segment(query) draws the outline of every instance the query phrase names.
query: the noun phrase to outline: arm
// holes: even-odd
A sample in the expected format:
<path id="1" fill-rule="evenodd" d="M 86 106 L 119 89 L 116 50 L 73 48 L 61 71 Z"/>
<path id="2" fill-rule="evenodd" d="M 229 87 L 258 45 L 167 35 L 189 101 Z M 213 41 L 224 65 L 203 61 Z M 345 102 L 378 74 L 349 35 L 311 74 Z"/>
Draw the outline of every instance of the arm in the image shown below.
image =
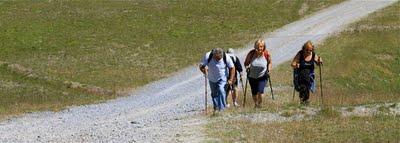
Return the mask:
<path id="1" fill-rule="evenodd" d="M 235 72 L 235 67 L 233 61 L 232 62 L 231 58 L 226 58 L 226 64 L 228 65 L 226 65 L 229 69 L 229 75 L 228 84 L 231 85 L 233 84 L 233 82 L 235 74 L 236 70 Z"/>
<path id="2" fill-rule="evenodd" d="M 247 55 L 245 59 L 244 65 L 246 69 L 250 64 L 251 60 L 251 59 L 254 52 L 254 50 L 251 50 Z"/>
<path id="3" fill-rule="evenodd" d="M 292 61 L 291 65 L 294 69 L 299 68 L 300 64 L 299 66 L 300 54 L 298 53 L 294 58 Z"/>
<path id="4" fill-rule="evenodd" d="M 230 76 L 228 81 L 229 83 L 229 80 L 231 85 L 234 78 L 235 67 L 231 67 L 233 68 L 229 68 L 229 74 Z"/>
<path id="5" fill-rule="evenodd" d="M 200 71 L 205 75 L 207 75 L 207 71 L 208 71 L 206 67 L 206 66 L 200 64 L 199 67 Z"/>
<path id="6" fill-rule="evenodd" d="M 267 61 L 268 59 L 268 65 L 267 66 L 269 71 L 267 72 L 270 72 L 272 68 L 272 59 L 270 54 L 267 50 L 268 57 Z"/>
<path id="7" fill-rule="evenodd" d="M 208 66 L 208 60 L 207 60 L 210 53 L 206 53 L 203 57 L 199 65 L 199 68 L 202 73 L 206 75 L 207 75 L 207 71 L 208 71 L 206 67 L 207 64 Z"/>

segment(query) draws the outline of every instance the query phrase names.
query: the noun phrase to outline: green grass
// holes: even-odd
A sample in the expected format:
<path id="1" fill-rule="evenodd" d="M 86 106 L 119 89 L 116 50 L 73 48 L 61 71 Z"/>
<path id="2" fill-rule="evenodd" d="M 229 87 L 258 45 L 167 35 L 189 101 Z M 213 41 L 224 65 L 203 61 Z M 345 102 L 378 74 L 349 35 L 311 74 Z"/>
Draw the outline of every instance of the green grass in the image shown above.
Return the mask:
<path id="1" fill-rule="evenodd" d="M 344 0 L 309 1 L 305 0 L 290 1 L 270 0 L 263 1 L 259 0 L 219 1 L 209 0 L 197 1 L 193 0 L 167 1 L 156 0 L 152 1 L 139 0 L 131 1 L 48 1 L 41 0 L 37 1 L 0 1 L 0 27 L 2 31 L 0 35 L 0 61 L 21 65 L 27 68 L 32 68 L 38 78 L 32 79 L 16 73 L 11 73 L 4 66 L 1 72 L 2 83 L 22 83 L 26 86 L 1 91 L 1 114 L 12 114 L 10 106 L 19 103 L 21 112 L 39 109 L 47 110 L 55 107 L 98 102 L 111 97 L 100 97 L 80 91 L 72 91 L 64 86 L 63 81 L 71 81 L 99 87 L 124 93 L 156 80 L 170 76 L 180 69 L 197 63 L 205 52 L 215 47 L 230 48 L 238 48 L 268 32 L 299 19 L 304 16 L 333 4 L 339 3 Z M 41 99 L 36 102 L 30 94 L 35 94 L 34 98 Z M 68 96 L 59 93 L 63 92 L 69 92 Z M 298 12 L 301 8 L 304 12 Z M 43 78 L 48 77 L 49 81 Z M 47 89 L 42 92 L 42 88 Z"/>
<path id="2" fill-rule="evenodd" d="M 324 100 L 325 106 L 313 119 L 304 121 L 296 121 L 280 123 L 253 123 L 241 120 L 209 120 L 212 122 L 208 126 L 208 135 L 223 142 L 398 142 L 400 139 L 400 131 L 398 127 L 400 124 L 399 116 L 385 115 L 394 104 L 389 107 L 380 106 L 377 110 L 384 114 L 375 115 L 371 117 L 340 117 L 341 113 L 335 110 L 336 106 L 348 106 L 347 111 L 353 111 L 356 105 L 389 102 L 400 102 L 400 51 L 399 47 L 400 43 L 400 29 L 395 27 L 400 25 L 400 14 L 397 9 L 400 9 L 400 1 L 395 4 L 372 14 L 366 18 L 350 26 L 354 31 L 348 30 L 326 40 L 316 52 L 324 59 L 323 73 L 324 91 Z M 289 117 L 293 115 L 293 109 L 297 108 L 301 109 L 304 107 L 298 105 L 298 95 L 292 103 L 292 70 L 288 62 L 274 69 L 271 76 L 274 78 L 275 85 L 280 85 L 282 89 L 279 93 L 281 97 L 280 103 L 275 103 L 273 108 L 284 109 L 277 111 L 282 111 L 281 116 Z M 317 89 L 317 93 L 311 96 L 311 107 L 318 106 L 319 92 Z M 319 83 L 319 73 L 317 73 L 317 86 Z M 238 112 L 238 114 L 247 114 Z"/>
<path id="3" fill-rule="evenodd" d="M 400 101 L 400 51 L 399 47 L 400 43 L 400 28 L 378 29 L 381 27 L 400 26 L 400 13 L 397 11 L 400 7 L 400 2 L 396 4 L 380 12 L 375 13 L 367 19 L 365 19 L 351 26 L 352 28 L 361 30 L 354 32 L 345 32 L 338 36 L 329 39 L 322 45 L 322 49 L 318 49 L 319 54 L 326 59 L 323 69 L 324 83 L 327 95 L 327 103 L 334 105 L 342 104 L 343 105 L 349 105 L 382 102 L 396 102 Z M 363 26 L 376 27 L 371 29 L 362 29 Z"/>
<path id="4" fill-rule="evenodd" d="M 397 11 L 400 7 L 398 2 L 392 6 L 382 11 L 373 14 L 367 18 L 350 26 L 349 29 L 356 29 L 353 31 L 346 31 L 336 36 L 327 39 L 322 45 L 318 45 L 319 48 L 315 50 L 324 60 L 324 65 L 322 68 L 324 92 L 324 102 L 329 105 L 353 105 L 386 102 L 395 102 L 400 101 L 400 69 L 400 51 L 399 47 L 400 43 L 400 30 L 398 27 L 400 24 L 400 15 Z M 289 66 L 289 62 L 287 62 L 276 68 L 272 74 L 277 85 L 292 86 L 292 76 L 287 76 L 292 74 L 292 70 Z M 316 97 L 319 96 L 319 71 L 317 66 L 316 72 L 317 92 L 311 97 L 311 101 L 316 102 Z M 292 91 L 288 90 L 281 93 L 288 98 L 292 96 Z"/>
<path id="5" fill-rule="evenodd" d="M 252 123 L 248 121 L 240 121 L 242 120 L 234 121 L 222 120 L 212 125 L 208 126 L 208 128 L 213 129 L 208 133 L 214 136 L 219 136 L 218 140 L 222 142 L 397 142 L 400 138 L 400 130 L 398 127 L 400 124 L 398 116 L 393 116 L 377 115 L 372 117 L 367 117 L 325 118 L 323 117 L 309 121 L 296 121 L 280 123 Z"/>
<path id="6" fill-rule="evenodd" d="M 0 68 L 0 110 L 0 119 L 6 118 L 7 116 L 14 115 L 19 115 L 27 112 L 31 112 L 43 110 L 48 110 L 57 111 L 62 109 L 67 106 L 81 104 L 94 103 L 108 99 L 114 98 L 111 96 L 90 96 L 86 93 L 79 91 L 81 90 L 75 89 L 67 88 L 63 83 L 24 76 L 11 71 L 7 69 L 7 65 L 2 65 Z"/>
<path id="7" fill-rule="evenodd" d="M 105 1 L 33 1 L 1 2 L 0 9 L 0 28 L 4 30 L 0 36 L 1 44 L 0 60 L 19 64 L 32 68 L 41 74 L 55 77 L 64 80 L 70 80 L 112 89 L 126 89 L 134 88 L 170 75 L 179 69 L 198 62 L 203 53 L 214 47 L 230 48 L 240 47 L 267 32 L 273 30 L 300 18 L 298 11 L 303 3 L 309 3 L 307 14 L 343 0 L 334 0 L 318 2 L 309 2 L 304 0 L 280 2 L 275 0 L 261 1 L 187 1 L 137 1 L 121 2 Z"/>

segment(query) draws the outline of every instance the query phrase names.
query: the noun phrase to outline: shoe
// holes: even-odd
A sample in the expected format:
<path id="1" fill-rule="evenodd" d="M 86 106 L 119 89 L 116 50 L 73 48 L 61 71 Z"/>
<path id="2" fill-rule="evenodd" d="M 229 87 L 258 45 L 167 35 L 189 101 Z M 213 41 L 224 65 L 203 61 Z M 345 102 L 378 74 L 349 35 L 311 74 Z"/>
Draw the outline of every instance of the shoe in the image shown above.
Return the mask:
<path id="1" fill-rule="evenodd" d="M 308 106 L 309 105 L 309 101 L 301 101 L 301 103 L 300 104 L 304 106 Z"/>
<path id="2" fill-rule="evenodd" d="M 254 108 L 258 108 L 258 104 L 255 104 Z"/>
<path id="3" fill-rule="evenodd" d="M 226 108 L 229 108 L 230 106 L 230 104 L 226 104 Z"/>
<path id="4" fill-rule="evenodd" d="M 309 101 L 305 101 L 305 105 L 307 106 L 311 103 Z"/>
<path id="5" fill-rule="evenodd" d="M 236 102 L 235 102 L 232 104 L 236 107 L 237 107 L 241 106 Z"/>

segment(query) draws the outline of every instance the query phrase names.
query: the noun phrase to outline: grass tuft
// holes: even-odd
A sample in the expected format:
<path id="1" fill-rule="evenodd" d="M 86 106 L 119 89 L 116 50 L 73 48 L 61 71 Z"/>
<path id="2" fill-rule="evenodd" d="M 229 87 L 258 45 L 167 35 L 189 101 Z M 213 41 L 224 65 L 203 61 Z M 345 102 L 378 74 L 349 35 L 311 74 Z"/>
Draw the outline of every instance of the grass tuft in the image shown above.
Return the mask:
<path id="1" fill-rule="evenodd" d="M 334 107 L 325 107 L 321 109 L 319 113 L 318 111 L 318 115 L 323 117 L 326 118 L 333 118 L 340 117 L 341 115 L 341 113 L 333 108 Z"/>

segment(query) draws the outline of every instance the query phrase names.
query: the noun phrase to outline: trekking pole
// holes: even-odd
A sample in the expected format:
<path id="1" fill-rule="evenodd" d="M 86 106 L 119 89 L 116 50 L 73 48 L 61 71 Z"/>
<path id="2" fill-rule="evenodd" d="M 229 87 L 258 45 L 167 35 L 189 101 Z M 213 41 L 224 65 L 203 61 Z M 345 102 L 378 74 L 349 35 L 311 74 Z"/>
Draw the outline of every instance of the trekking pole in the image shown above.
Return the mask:
<path id="1" fill-rule="evenodd" d="M 322 83 L 322 64 L 321 62 L 319 66 L 320 78 L 320 83 L 321 97 L 321 101 L 322 107 L 324 105 L 323 102 L 323 90 L 322 86 L 323 88 Z"/>
<path id="2" fill-rule="evenodd" d="M 292 103 L 294 101 L 295 93 L 295 87 L 293 87 L 293 92 Z"/>
<path id="3" fill-rule="evenodd" d="M 208 75 L 204 74 L 205 80 L 205 115 L 207 115 L 207 76 Z"/>
<path id="4" fill-rule="evenodd" d="M 246 81 L 245 85 L 244 96 L 243 107 L 245 107 L 246 102 L 246 98 L 247 88 L 248 80 L 250 72 L 250 67 L 249 67 L 247 68 L 246 69 Z"/>
<path id="5" fill-rule="evenodd" d="M 273 92 L 272 85 L 271 77 L 269 75 L 269 82 L 272 96 L 273 101 L 274 100 L 274 96 Z"/>
<path id="6" fill-rule="evenodd" d="M 246 101 L 246 95 L 247 89 L 248 79 L 246 75 L 245 89 L 244 87 L 244 94 L 243 107 L 245 107 Z"/>
<path id="7" fill-rule="evenodd" d="M 240 80 L 242 88 L 242 94 L 243 92 L 244 94 L 245 90 L 242 78 Z M 237 96 L 237 98 L 238 98 L 238 97 Z"/>
<path id="8" fill-rule="evenodd" d="M 293 92 L 292 103 L 294 101 L 295 93 L 295 85 L 296 87 L 295 82 L 293 82 Z M 295 78 L 295 73 L 293 73 L 293 80 L 295 80 L 296 76 Z M 293 72 L 295 72 L 294 70 Z"/>

